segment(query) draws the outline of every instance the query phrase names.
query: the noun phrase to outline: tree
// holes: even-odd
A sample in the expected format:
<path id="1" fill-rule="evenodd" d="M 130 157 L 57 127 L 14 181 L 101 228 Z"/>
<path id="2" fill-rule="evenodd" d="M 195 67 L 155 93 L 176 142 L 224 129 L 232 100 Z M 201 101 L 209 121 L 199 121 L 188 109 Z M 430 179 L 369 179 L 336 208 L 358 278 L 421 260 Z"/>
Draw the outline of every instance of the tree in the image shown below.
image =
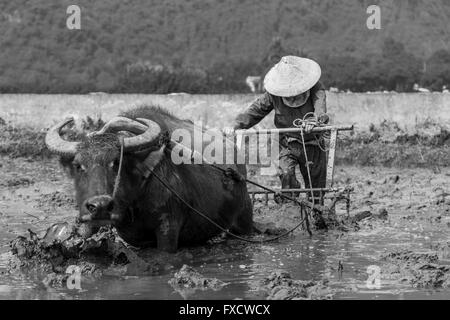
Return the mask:
<path id="1" fill-rule="evenodd" d="M 422 79 L 425 86 L 429 87 L 433 90 L 440 91 L 444 85 L 450 88 L 450 52 L 446 50 L 442 49 L 435 52 L 426 62 L 427 66 L 426 71 Z"/>
<path id="2" fill-rule="evenodd" d="M 338 87 L 339 89 L 357 91 L 361 85 L 358 82 L 358 75 L 364 64 L 363 60 L 350 56 L 334 56 L 328 57 L 322 62 L 323 69 L 323 73 L 322 80 L 326 86 Z"/>
<path id="3" fill-rule="evenodd" d="M 421 62 L 414 55 L 407 52 L 403 44 L 389 37 L 384 42 L 382 48 L 382 65 L 379 66 L 386 76 L 386 80 L 385 83 L 388 90 L 405 91 L 411 90 L 413 84 L 419 81 L 421 73 Z"/>

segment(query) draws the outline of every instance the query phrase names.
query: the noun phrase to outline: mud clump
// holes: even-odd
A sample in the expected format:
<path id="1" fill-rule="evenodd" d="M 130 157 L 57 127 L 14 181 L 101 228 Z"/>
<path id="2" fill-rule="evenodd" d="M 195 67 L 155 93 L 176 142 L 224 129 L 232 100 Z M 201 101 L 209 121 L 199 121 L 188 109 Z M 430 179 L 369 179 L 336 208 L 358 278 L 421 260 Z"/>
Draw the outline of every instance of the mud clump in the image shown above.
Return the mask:
<path id="1" fill-rule="evenodd" d="M 353 215 L 352 219 L 354 222 L 359 222 L 366 219 L 374 219 L 387 220 L 388 218 L 388 211 L 385 209 L 383 208 L 379 210 L 378 213 L 374 213 L 370 211 L 365 211 L 358 213 L 354 216 Z"/>
<path id="2" fill-rule="evenodd" d="M 382 268 L 382 279 L 396 280 L 402 283 L 407 283 L 417 288 L 446 288 L 450 287 L 450 266 L 439 264 L 439 256 L 435 253 L 417 253 L 406 250 L 401 250 L 389 253 L 382 256 L 382 260 L 387 263 Z"/>
<path id="3" fill-rule="evenodd" d="M 289 274 L 285 272 L 274 272 L 260 282 L 259 286 L 259 290 L 265 292 L 267 300 L 331 300 L 336 291 L 328 286 L 326 281 L 311 281 L 293 280 Z"/>
<path id="4" fill-rule="evenodd" d="M 389 216 L 388 211 L 384 208 L 380 208 L 377 213 L 375 213 L 371 211 L 366 210 L 358 213 L 353 216 L 349 217 L 346 218 L 347 222 L 354 225 L 358 225 L 358 227 L 368 226 L 371 227 L 374 222 L 380 222 L 382 223 L 387 221 Z"/>
<path id="5" fill-rule="evenodd" d="M 377 226 L 382 226 L 388 222 L 388 218 L 389 216 L 388 211 L 384 208 L 380 208 L 377 213 L 368 210 L 362 211 L 352 216 L 346 216 L 339 220 L 334 221 L 334 225 L 332 222 L 327 222 L 328 225 L 333 225 L 334 229 L 341 231 L 358 231 L 365 228 L 373 229 Z"/>
<path id="6" fill-rule="evenodd" d="M 70 226 L 66 223 L 51 226 L 44 237 L 40 239 L 31 229 L 29 237 L 20 236 L 10 243 L 12 258 L 8 264 L 8 272 L 13 273 L 31 273 L 45 275 L 44 284 L 59 286 L 66 281 L 68 276 L 67 271 L 70 266 L 77 268 L 82 276 L 96 278 L 102 276 L 106 270 L 113 268 L 121 268 L 123 275 L 142 275 L 153 274 L 159 270 L 158 264 L 151 264 L 144 261 L 130 248 L 123 243 L 112 228 L 102 227 L 97 233 L 86 239 L 78 235 L 78 226 Z"/>
<path id="7" fill-rule="evenodd" d="M 179 290 L 204 290 L 211 289 L 216 291 L 222 289 L 227 284 L 218 279 L 214 278 L 207 278 L 202 275 L 193 268 L 187 265 L 183 265 L 183 267 L 179 271 L 175 273 L 173 278 L 168 281 L 168 282 L 174 289 Z"/>
<path id="8" fill-rule="evenodd" d="M 70 282 L 70 276 L 75 273 L 79 273 L 81 275 L 86 279 L 87 278 L 95 279 L 101 277 L 102 272 L 94 263 L 82 262 L 77 265 L 72 265 L 67 268 L 65 273 L 59 273 L 53 272 L 47 275 L 42 281 L 44 286 L 53 288 L 58 287 L 66 287 L 69 280 Z"/>

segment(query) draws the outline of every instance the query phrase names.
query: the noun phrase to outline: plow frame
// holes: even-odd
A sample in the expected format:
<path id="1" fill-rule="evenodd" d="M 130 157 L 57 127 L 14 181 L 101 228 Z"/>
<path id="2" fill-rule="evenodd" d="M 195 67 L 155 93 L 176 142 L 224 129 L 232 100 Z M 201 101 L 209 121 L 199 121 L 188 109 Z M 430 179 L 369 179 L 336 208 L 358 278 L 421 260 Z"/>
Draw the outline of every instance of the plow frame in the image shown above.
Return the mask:
<path id="1" fill-rule="evenodd" d="M 341 201 L 345 202 L 346 210 L 346 214 L 349 215 L 351 202 L 350 195 L 353 190 L 347 187 L 338 189 L 333 187 L 334 183 L 334 174 L 336 149 L 338 134 L 341 131 L 353 131 L 354 127 L 352 126 L 325 126 L 323 127 L 317 127 L 312 130 L 313 133 L 330 132 L 330 138 L 327 159 L 326 186 L 325 188 L 305 189 L 307 188 L 291 189 L 280 189 L 272 191 L 266 190 L 248 190 L 253 204 L 254 203 L 257 195 L 263 195 L 264 203 L 267 205 L 270 199 L 276 200 L 276 195 L 277 193 L 288 195 L 294 198 L 298 198 L 300 194 L 307 194 L 312 191 L 319 194 L 320 204 L 324 203 L 325 199 L 331 199 L 331 205 L 328 207 L 329 211 L 335 213 L 336 204 Z M 301 131 L 303 129 L 297 128 L 287 128 L 285 129 L 265 129 L 256 131 L 238 130 L 237 129 L 236 134 L 241 134 L 246 135 L 250 134 L 271 133 L 296 133 Z"/>

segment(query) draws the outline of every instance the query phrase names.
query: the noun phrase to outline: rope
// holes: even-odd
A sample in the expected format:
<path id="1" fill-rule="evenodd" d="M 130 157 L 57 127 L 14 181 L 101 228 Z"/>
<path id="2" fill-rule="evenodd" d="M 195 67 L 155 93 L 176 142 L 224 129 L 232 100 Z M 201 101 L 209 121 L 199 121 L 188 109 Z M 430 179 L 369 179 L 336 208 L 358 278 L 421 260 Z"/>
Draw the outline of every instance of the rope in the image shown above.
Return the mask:
<path id="1" fill-rule="evenodd" d="M 321 123 L 319 123 L 317 116 L 312 112 L 308 112 L 308 113 L 304 115 L 303 119 L 298 119 L 294 120 L 293 124 L 294 126 L 299 128 L 303 127 L 304 124 L 311 123 L 315 124 L 315 126 L 319 126 L 320 127 L 325 125 Z M 319 148 L 324 152 L 328 152 L 330 150 L 326 147 L 326 143 L 325 140 L 329 140 L 330 138 L 330 132 L 323 132 L 318 139 L 316 135 L 313 135 L 313 136 L 317 143 Z M 304 144 L 304 140 L 303 138 L 303 142 Z"/>
<path id="2" fill-rule="evenodd" d="M 292 201 L 302 206 L 308 206 L 312 208 L 310 209 L 314 209 L 315 205 L 314 204 L 303 201 L 299 201 L 298 199 L 287 196 L 274 190 L 257 183 L 246 178 L 241 178 L 242 180 L 247 182 L 272 193 L 277 194 L 281 197 L 288 200 Z M 191 154 L 191 158 L 195 154 L 199 155 L 203 160 L 203 162 L 211 166 L 225 174 L 228 174 L 227 169 L 224 169 L 210 162 L 203 158 L 203 156 L 195 150 L 192 150 L 179 143 L 175 141 L 171 141 L 175 144 L 173 145 L 177 145 L 180 147 L 184 150 Z M 172 148 L 168 148 L 169 150 L 173 150 Z M 309 230 L 307 231 L 311 234 Z"/>
<path id="3" fill-rule="evenodd" d="M 304 206 L 308 206 L 314 209 L 315 205 L 314 203 L 310 203 L 303 201 L 298 201 L 300 200 L 284 195 L 286 194 L 276 192 L 276 191 L 261 185 L 253 181 L 249 180 L 243 177 L 242 180 L 247 182 L 272 193 L 276 194 L 282 198 L 292 201 L 300 205 L 301 209 Z M 227 170 L 220 167 L 211 163 L 205 159 L 201 154 L 198 156 L 202 157 L 204 162 L 210 165 L 225 174 L 228 174 Z M 192 150 L 175 141 L 172 141 L 174 144 L 179 146 L 190 153 L 193 158 L 193 155 L 198 153 L 196 150 Z M 312 233 L 310 229 L 309 222 L 308 214 L 306 214 L 304 219 L 305 223 L 305 228 L 310 236 L 312 236 Z M 298 227 L 297 226 L 294 230 Z"/>
<path id="4" fill-rule="evenodd" d="M 315 205 L 315 200 L 312 183 L 310 168 L 310 164 L 306 150 L 305 142 L 304 137 L 304 124 L 312 122 L 316 125 L 320 125 L 317 117 L 312 111 L 304 115 L 303 119 L 298 119 L 294 120 L 293 125 L 300 128 L 300 132 L 302 143 L 303 150 L 305 158 L 307 173 L 309 182 L 311 198 L 313 204 Z M 321 142 L 324 142 L 325 137 L 323 133 L 319 139 L 314 135 L 315 138 L 318 143 L 318 147 L 324 152 L 329 151 L 321 147 Z M 313 118 L 313 121 L 309 120 Z"/>
<path id="5" fill-rule="evenodd" d="M 307 155 L 305 143 L 304 139 L 303 128 L 301 128 L 301 132 L 300 130 L 302 140 L 302 144 L 305 157 L 307 171 L 310 189 L 312 203 L 315 204 L 314 193 L 312 189 L 312 181 L 310 171 L 310 163 Z"/>
<path id="6" fill-rule="evenodd" d="M 150 168 L 151 173 L 170 191 L 184 204 L 189 208 L 202 217 L 207 220 L 223 232 L 237 239 L 251 243 L 263 243 L 272 242 L 286 236 L 294 231 L 302 225 L 304 221 L 308 221 L 307 216 L 299 223 L 295 226 L 289 230 L 279 235 L 269 239 L 255 240 L 245 238 L 235 234 L 224 228 L 218 224 L 210 218 L 192 206 L 186 201 L 169 185 Z M 115 199 L 119 188 L 123 163 L 124 147 L 124 141 L 123 137 L 119 137 L 120 145 L 120 154 L 119 167 L 117 175 L 115 179 L 114 187 L 112 195 L 112 198 Z M 296 202 L 300 204 L 303 211 L 303 204 L 297 200 L 284 195 L 280 193 L 280 196 Z M 261 185 L 254 182 L 246 180 L 247 181 L 263 188 L 269 191 L 274 191 Z M 215 165 L 211 165 L 214 167 L 224 172 L 227 171 Z M 309 229 L 309 225 L 307 222 L 307 231 L 311 236 L 311 232 Z"/>
<path id="7" fill-rule="evenodd" d="M 293 198 L 269 188 L 250 180 L 249 180 L 245 178 L 243 180 L 255 186 L 270 192 L 280 197 L 296 203 L 302 208 L 309 203 L 305 203 L 295 198 Z M 308 215 L 306 214 L 305 218 L 301 222 L 305 221 L 306 223 L 306 228 L 305 228 L 310 236 L 312 236 L 312 233 L 310 229 Z M 226 173 L 226 170 L 217 166 L 213 164 L 211 164 L 211 166 L 223 172 L 224 173 Z M 313 203 L 311 208 L 315 207 L 314 206 L 314 203 Z"/>
<path id="8" fill-rule="evenodd" d="M 120 145 L 120 154 L 119 167 L 117 175 L 115 179 L 114 187 L 112 195 L 112 198 L 115 199 L 117 194 L 120 183 L 122 167 L 123 162 L 124 148 L 124 139 L 123 137 L 119 137 Z"/>
<path id="9" fill-rule="evenodd" d="M 269 239 L 255 240 L 245 238 L 235 234 L 224 228 L 207 216 L 189 204 L 169 185 L 150 168 L 151 173 L 170 191 L 184 204 L 193 211 L 211 223 L 223 232 L 237 239 L 251 243 L 266 243 L 275 241 L 290 234 L 298 228 L 305 222 L 307 231 L 310 236 L 312 235 L 309 226 L 308 214 L 306 211 L 304 218 L 299 223 L 289 230 L 279 235 Z M 123 164 L 124 150 L 124 141 L 123 137 L 119 137 L 120 145 L 120 156 L 118 173 L 115 179 L 114 187 L 112 195 L 112 198 L 115 199 L 117 194 L 120 183 Z M 274 193 L 281 197 L 299 204 L 301 208 L 301 214 L 303 217 L 304 205 L 306 205 L 302 202 L 278 192 L 247 179 L 242 179 L 247 182 L 261 188 Z M 215 165 L 210 165 L 226 174 L 226 170 Z M 303 142 L 303 131 L 301 130 Z M 311 206 L 314 207 L 314 200 Z M 308 169 L 308 175 L 309 173 L 309 167 Z M 311 178 L 310 180 L 310 186 L 311 184 Z"/>
<path id="10" fill-rule="evenodd" d="M 306 218 L 306 217 L 299 223 L 296 226 L 282 234 L 269 239 L 256 240 L 250 239 L 245 238 L 235 234 L 224 228 L 218 224 L 210 218 L 192 206 L 186 201 L 169 185 L 160 177 L 152 170 L 152 174 L 170 191 L 184 204 L 190 209 L 208 221 L 219 229 L 223 232 L 235 238 L 246 242 L 253 243 L 263 243 L 272 242 L 277 240 L 288 235 L 289 234 L 294 231 L 302 225 Z"/>

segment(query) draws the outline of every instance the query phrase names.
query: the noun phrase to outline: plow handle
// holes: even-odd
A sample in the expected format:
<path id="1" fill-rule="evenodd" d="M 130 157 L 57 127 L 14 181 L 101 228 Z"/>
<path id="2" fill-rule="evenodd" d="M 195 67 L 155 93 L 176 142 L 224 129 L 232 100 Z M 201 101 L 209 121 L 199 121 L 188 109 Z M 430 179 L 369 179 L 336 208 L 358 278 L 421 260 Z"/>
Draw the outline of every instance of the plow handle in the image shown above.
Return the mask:
<path id="1" fill-rule="evenodd" d="M 235 133 L 237 135 L 242 135 L 240 134 L 247 135 L 255 134 L 286 133 L 297 133 L 301 132 L 302 128 L 280 128 L 276 129 L 262 129 L 254 130 L 256 129 L 240 130 L 236 130 Z M 319 133 L 323 132 L 336 130 L 337 131 L 351 131 L 355 128 L 354 127 L 353 125 L 341 125 L 337 126 L 328 126 L 316 127 L 312 129 L 311 133 Z"/>

